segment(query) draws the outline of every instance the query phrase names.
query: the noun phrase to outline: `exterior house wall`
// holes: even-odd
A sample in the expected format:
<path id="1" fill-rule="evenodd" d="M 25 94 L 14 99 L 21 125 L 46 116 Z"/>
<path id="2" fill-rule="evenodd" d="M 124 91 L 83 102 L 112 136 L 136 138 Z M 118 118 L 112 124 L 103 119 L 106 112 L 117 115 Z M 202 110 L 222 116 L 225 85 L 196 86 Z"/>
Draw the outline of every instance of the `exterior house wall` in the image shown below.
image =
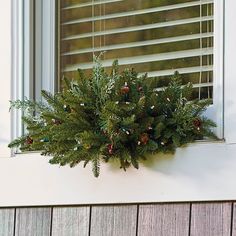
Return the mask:
<path id="1" fill-rule="evenodd" d="M 40 168 L 45 165 L 45 161 L 32 160 L 35 164 L 32 170 L 28 165 L 27 173 L 23 167 L 25 159 L 19 160 L 21 166 L 12 163 L 7 164 L 7 158 L 0 159 L 0 184 L 1 188 L 0 199 L 0 206 L 20 206 L 16 208 L 0 208 L 0 236 L 17 235 L 23 236 L 32 235 L 88 235 L 103 236 L 117 235 L 121 236 L 144 235 L 174 235 L 225 236 L 236 235 L 236 206 L 234 202 L 207 202 L 197 203 L 188 201 L 207 200 L 225 200 L 236 199 L 235 174 L 236 132 L 235 103 L 230 102 L 234 96 L 236 71 L 234 67 L 235 61 L 235 42 L 236 34 L 234 30 L 234 23 L 236 4 L 235 0 L 227 0 L 225 8 L 227 12 L 225 22 L 225 87 L 228 92 L 225 96 L 225 119 L 232 121 L 225 124 L 225 134 L 227 134 L 229 144 L 219 143 L 204 144 L 180 151 L 174 159 L 162 160 L 157 163 L 157 168 L 143 167 L 138 178 L 131 171 L 131 182 L 126 180 L 126 189 L 124 193 L 130 192 L 124 202 L 142 202 L 146 198 L 146 204 L 119 205 L 92 205 L 97 201 L 101 203 L 107 203 L 104 199 L 109 199 L 109 194 L 104 191 L 114 182 L 103 182 L 109 178 L 111 173 L 106 171 L 105 178 L 101 178 L 100 183 L 93 180 L 90 184 L 89 191 L 81 198 L 80 190 L 89 185 L 85 181 L 83 186 L 77 186 L 82 176 L 74 170 L 65 169 L 61 172 L 57 172 L 48 179 L 45 173 L 51 173 L 56 169 L 44 168 L 43 177 L 33 176 L 40 173 Z M 0 103 L 1 114 L 5 114 L 6 119 L 0 119 L 0 147 L 3 153 L 7 153 L 6 145 L 10 138 L 10 133 L 8 105 L 5 101 L 10 99 L 10 83 L 5 83 L 11 79 L 10 64 L 10 1 L 2 1 L 0 12 L 0 24 L 1 28 L 0 49 L 1 53 L 0 57 L 1 79 L 2 88 Z M 22 206 L 41 205 L 54 205 L 82 203 L 86 204 L 86 200 L 88 205 L 68 207 L 54 207 L 22 208 Z M 116 171 L 113 179 L 119 182 L 117 192 L 121 193 L 124 184 L 119 180 L 121 176 Z M 147 189 L 139 188 L 143 176 L 141 173 L 148 173 L 149 182 L 143 184 Z M 130 183 L 136 184 L 136 197 L 141 194 L 141 198 L 132 197 Z M 150 202 L 167 201 L 185 201 L 185 203 L 173 203 L 154 204 Z M 114 195 L 112 202 L 119 202 L 124 194 Z M 42 185 L 46 186 L 49 193 L 37 191 Z M 96 196 L 96 192 L 99 188 L 104 194 Z M 91 179 L 84 171 L 84 179 Z M 64 186 L 59 185 L 64 178 Z M 50 191 L 57 186 L 57 191 Z M 154 178 L 156 183 L 151 183 Z M 31 178 L 31 184 L 27 183 Z M 191 159 L 196 161 L 187 162 Z M 209 184 L 205 179 L 210 180 Z M 86 196 L 90 197 L 89 202 Z M 37 168 L 39 172 L 34 172 Z"/>

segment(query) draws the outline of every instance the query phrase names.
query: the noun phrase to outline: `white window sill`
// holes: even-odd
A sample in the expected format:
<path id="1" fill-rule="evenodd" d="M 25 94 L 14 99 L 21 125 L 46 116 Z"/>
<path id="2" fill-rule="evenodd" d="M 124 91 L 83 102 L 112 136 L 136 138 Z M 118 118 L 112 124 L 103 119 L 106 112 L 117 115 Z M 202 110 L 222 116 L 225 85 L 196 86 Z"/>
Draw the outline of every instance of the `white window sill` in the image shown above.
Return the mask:
<path id="1" fill-rule="evenodd" d="M 0 158 L 0 184 L 1 188 L 0 203 L 0 207 L 9 206 L 28 206 L 51 205 L 97 204 L 151 202 L 202 201 L 229 200 L 236 199 L 236 160 L 235 156 L 236 150 L 236 145 L 230 145 L 223 142 L 210 143 L 208 142 L 201 142 L 192 144 L 185 148 L 178 149 L 175 155 L 161 155 L 146 162 L 141 165 L 139 170 L 131 168 L 125 172 L 116 165 L 106 164 L 101 164 L 101 174 L 99 178 L 94 178 L 89 165 L 85 169 L 80 165 L 74 168 L 64 167 L 59 168 L 58 166 L 48 164 L 48 158 L 40 156 L 38 153 L 21 154 L 14 158 Z"/>

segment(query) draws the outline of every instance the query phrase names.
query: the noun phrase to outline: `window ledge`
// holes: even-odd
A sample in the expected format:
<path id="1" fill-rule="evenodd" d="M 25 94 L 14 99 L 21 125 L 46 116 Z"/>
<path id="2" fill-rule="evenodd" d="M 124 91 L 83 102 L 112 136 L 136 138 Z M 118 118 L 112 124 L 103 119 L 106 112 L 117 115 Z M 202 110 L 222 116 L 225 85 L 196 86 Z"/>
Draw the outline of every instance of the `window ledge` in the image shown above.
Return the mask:
<path id="1" fill-rule="evenodd" d="M 21 154 L 14 158 L 0 158 L 0 184 L 1 188 L 0 203 L 0 207 L 11 206 L 28 206 L 51 205 L 96 204 L 151 202 L 168 202 L 228 200 L 236 200 L 236 160 L 235 156 L 236 150 L 236 144 L 230 145 L 223 142 L 204 142 L 200 142 L 191 144 L 184 148 L 179 148 L 175 155 L 158 155 L 141 164 L 139 171 L 131 167 L 125 172 L 119 169 L 119 165 L 113 164 L 101 164 L 101 174 L 99 178 L 94 178 L 90 166 L 84 169 L 81 164 L 75 168 L 63 167 L 48 164 L 48 157 L 43 157 L 36 153 Z"/>

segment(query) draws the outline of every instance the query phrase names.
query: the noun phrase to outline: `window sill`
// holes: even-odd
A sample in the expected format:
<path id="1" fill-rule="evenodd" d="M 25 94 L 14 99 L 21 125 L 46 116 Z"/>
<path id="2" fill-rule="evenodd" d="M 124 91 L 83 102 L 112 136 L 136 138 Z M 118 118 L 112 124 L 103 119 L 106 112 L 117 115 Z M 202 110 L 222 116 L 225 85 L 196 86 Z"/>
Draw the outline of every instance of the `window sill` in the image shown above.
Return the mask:
<path id="1" fill-rule="evenodd" d="M 81 165 L 74 168 L 64 167 L 59 168 L 58 166 L 48 164 L 48 158 L 40 156 L 39 153 L 20 154 L 15 158 L 0 158 L 0 184 L 1 188 L 0 203 L 0 207 L 11 206 L 28 206 L 51 205 L 96 204 L 104 204 L 148 202 L 206 201 L 221 200 L 236 200 L 236 185 L 235 181 L 236 177 L 236 160 L 235 156 L 236 150 L 236 144 L 229 145 L 223 142 L 201 142 L 189 145 L 185 148 L 178 149 L 175 155 L 159 155 L 142 164 L 139 170 L 131 168 L 124 172 L 116 164 L 101 164 L 101 174 L 99 178 L 94 178 L 92 174 L 90 166 L 84 169 Z"/>

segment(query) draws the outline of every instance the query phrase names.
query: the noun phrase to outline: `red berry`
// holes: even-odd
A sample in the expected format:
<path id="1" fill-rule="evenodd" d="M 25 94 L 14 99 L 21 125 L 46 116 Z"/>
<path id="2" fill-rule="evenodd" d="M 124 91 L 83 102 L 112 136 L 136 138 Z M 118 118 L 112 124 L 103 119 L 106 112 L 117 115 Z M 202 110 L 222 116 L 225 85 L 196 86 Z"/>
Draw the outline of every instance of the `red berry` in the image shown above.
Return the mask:
<path id="1" fill-rule="evenodd" d="M 26 140 L 26 144 L 31 145 L 33 143 L 33 139 L 28 136 Z"/>
<path id="2" fill-rule="evenodd" d="M 52 119 L 53 124 L 58 125 L 60 125 L 62 122 L 61 121 L 56 119 Z"/>
<path id="3" fill-rule="evenodd" d="M 108 152 L 111 156 L 113 153 L 113 145 L 112 144 L 108 144 L 107 146 L 108 150 Z"/>
<path id="4" fill-rule="evenodd" d="M 193 122 L 194 126 L 198 128 L 200 128 L 202 124 L 202 121 L 198 118 L 196 118 Z"/>
<path id="5" fill-rule="evenodd" d="M 142 144 L 146 145 L 148 143 L 149 139 L 149 137 L 147 133 L 145 133 L 141 135 L 140 140 Z"/>
<path id="6" fill-rule="evenodd" d="M 121 88 L 121 93 L 124 94 L 128 94 L 130 90 L 130 88 L 126 85 Z"/>

